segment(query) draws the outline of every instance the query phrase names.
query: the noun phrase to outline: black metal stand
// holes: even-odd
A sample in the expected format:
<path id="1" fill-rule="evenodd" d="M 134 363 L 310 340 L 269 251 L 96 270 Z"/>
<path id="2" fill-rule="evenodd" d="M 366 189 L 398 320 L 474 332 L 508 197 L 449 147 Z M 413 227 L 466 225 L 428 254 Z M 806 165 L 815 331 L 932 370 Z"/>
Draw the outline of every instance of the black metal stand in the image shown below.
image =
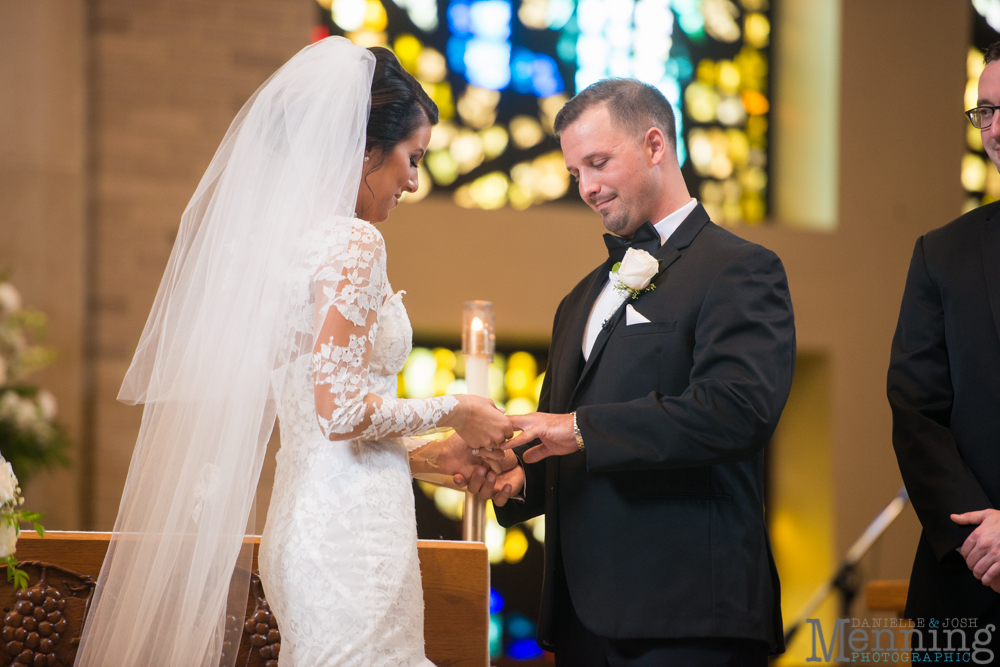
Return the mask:
<path id="1" fill-rule="evenodd" d="M 786 627 L 784 636 L 786 647 L 800 628 L 824 601 L 831 591 L 835 590 L 839 593 L 841 601 L 841 618 L 849 617 L 851 606 L 861 586 L 861 577 L 857 570 L 858 563 L 884 531 L 901 513 L 908 501 L 907 491 L 903 486 L 890 503 L 879 513 L 849 550 L 838 570 L 829 580 L 818 587 L 795 620 Z"/>

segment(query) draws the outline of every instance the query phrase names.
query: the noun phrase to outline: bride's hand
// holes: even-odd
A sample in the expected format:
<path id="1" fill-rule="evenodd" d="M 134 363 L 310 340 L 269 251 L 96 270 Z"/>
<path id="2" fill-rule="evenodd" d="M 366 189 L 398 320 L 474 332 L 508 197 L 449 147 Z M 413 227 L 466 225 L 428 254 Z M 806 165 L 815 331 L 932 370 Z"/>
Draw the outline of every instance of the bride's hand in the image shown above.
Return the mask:
<path id="1" fill-rule="evenodd" d="M 502 473 L 505 459 L 507 453 L 498 449 L 492 451 L 481 449 L 476 453 L 468 447 L 464 440 L 456 433 L 440 443 L 440 449 L 437 454 L 437 464 L 441 473 L 468 479 L 481 466 L 485 466 L 498 474 Z"/>
<path id="2" fill-rule="evenodd" d="M 459 405 L 449 417 L 448 422 L 440 425 L 452 427 L 471 450 L 492 450 L 513 436 L 513 429 L 507 416 L 489 399 L 471 395 L 456 395 Z"/>

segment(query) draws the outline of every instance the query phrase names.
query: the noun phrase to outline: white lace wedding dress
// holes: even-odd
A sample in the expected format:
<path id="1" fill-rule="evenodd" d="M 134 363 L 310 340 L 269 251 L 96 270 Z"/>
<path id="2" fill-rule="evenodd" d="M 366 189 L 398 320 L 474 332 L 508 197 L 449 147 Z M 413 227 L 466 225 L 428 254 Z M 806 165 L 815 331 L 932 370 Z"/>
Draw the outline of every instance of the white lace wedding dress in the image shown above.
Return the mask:
<path id="1" fill-rule="evenodd" d="M 386 277 L 385 249 L 381 235 L 370 223 L 341 217 L 309 239 L 309 255 L 295 276 L 302 313 L 296 334 L 314 336 L 314 356 L 301 356 L 278 375 L 285 378 L 276 390 L 281 440 L 273 491 L 259 554 L 259 568 L 265 594 L 279 622 L 281 637 L 280 667 L 324 667 L 333 665 L 396 666 L 431 665 L 424 656 L 422 589 L 418 562 L 415 516 L 407 449 L 421 443 L 402 436 L 431 430 L 458 402 L 452 397 L 404 400 L 396 398 L 396 377 L 412 347 L 412 332 L 400 293 L 393 293 Z M 357 431 L 362 426 L 362 438 L 330 441 L 329 436 Z M 381 398 L 366 405 L 368 393 Z"/>

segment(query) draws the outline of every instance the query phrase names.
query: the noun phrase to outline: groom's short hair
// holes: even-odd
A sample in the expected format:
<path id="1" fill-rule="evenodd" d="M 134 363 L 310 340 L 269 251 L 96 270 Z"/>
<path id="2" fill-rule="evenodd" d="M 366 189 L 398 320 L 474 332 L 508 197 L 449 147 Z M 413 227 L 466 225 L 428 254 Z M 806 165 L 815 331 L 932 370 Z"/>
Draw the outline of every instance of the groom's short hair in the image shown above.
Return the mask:
<path id="1" fill-rule="evenodd" d="M 672 147 L 676 149 L 675 116 L 671 105 L 657 88 L 637 80 L 628 78 L 607 78 L 592 84 L 569 100 L 556 115 L 553 129 L 557 140 L 565 129 L 579 118 L 584 112 L 604 103 L 613 122 L 626 132 L 634 133 L 640 141 L 651 127 L 659 128 Z"/>

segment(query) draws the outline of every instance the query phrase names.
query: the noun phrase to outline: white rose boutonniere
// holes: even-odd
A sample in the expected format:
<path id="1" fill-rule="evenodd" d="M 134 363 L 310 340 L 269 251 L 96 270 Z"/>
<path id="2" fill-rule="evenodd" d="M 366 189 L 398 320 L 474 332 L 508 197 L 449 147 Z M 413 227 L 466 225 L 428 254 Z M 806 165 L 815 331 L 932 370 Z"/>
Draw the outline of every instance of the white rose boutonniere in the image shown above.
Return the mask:
<path id="1" fill-rule="evenodd" d="M 646 251 L 629 248 L 621 262 L 615 264 L 611 271 L 616 281 L 614 288 L 634 300 L 644 293 L 655 289 L 655 285 L 650 284 L 659 269 L 659 261 Z"/>

